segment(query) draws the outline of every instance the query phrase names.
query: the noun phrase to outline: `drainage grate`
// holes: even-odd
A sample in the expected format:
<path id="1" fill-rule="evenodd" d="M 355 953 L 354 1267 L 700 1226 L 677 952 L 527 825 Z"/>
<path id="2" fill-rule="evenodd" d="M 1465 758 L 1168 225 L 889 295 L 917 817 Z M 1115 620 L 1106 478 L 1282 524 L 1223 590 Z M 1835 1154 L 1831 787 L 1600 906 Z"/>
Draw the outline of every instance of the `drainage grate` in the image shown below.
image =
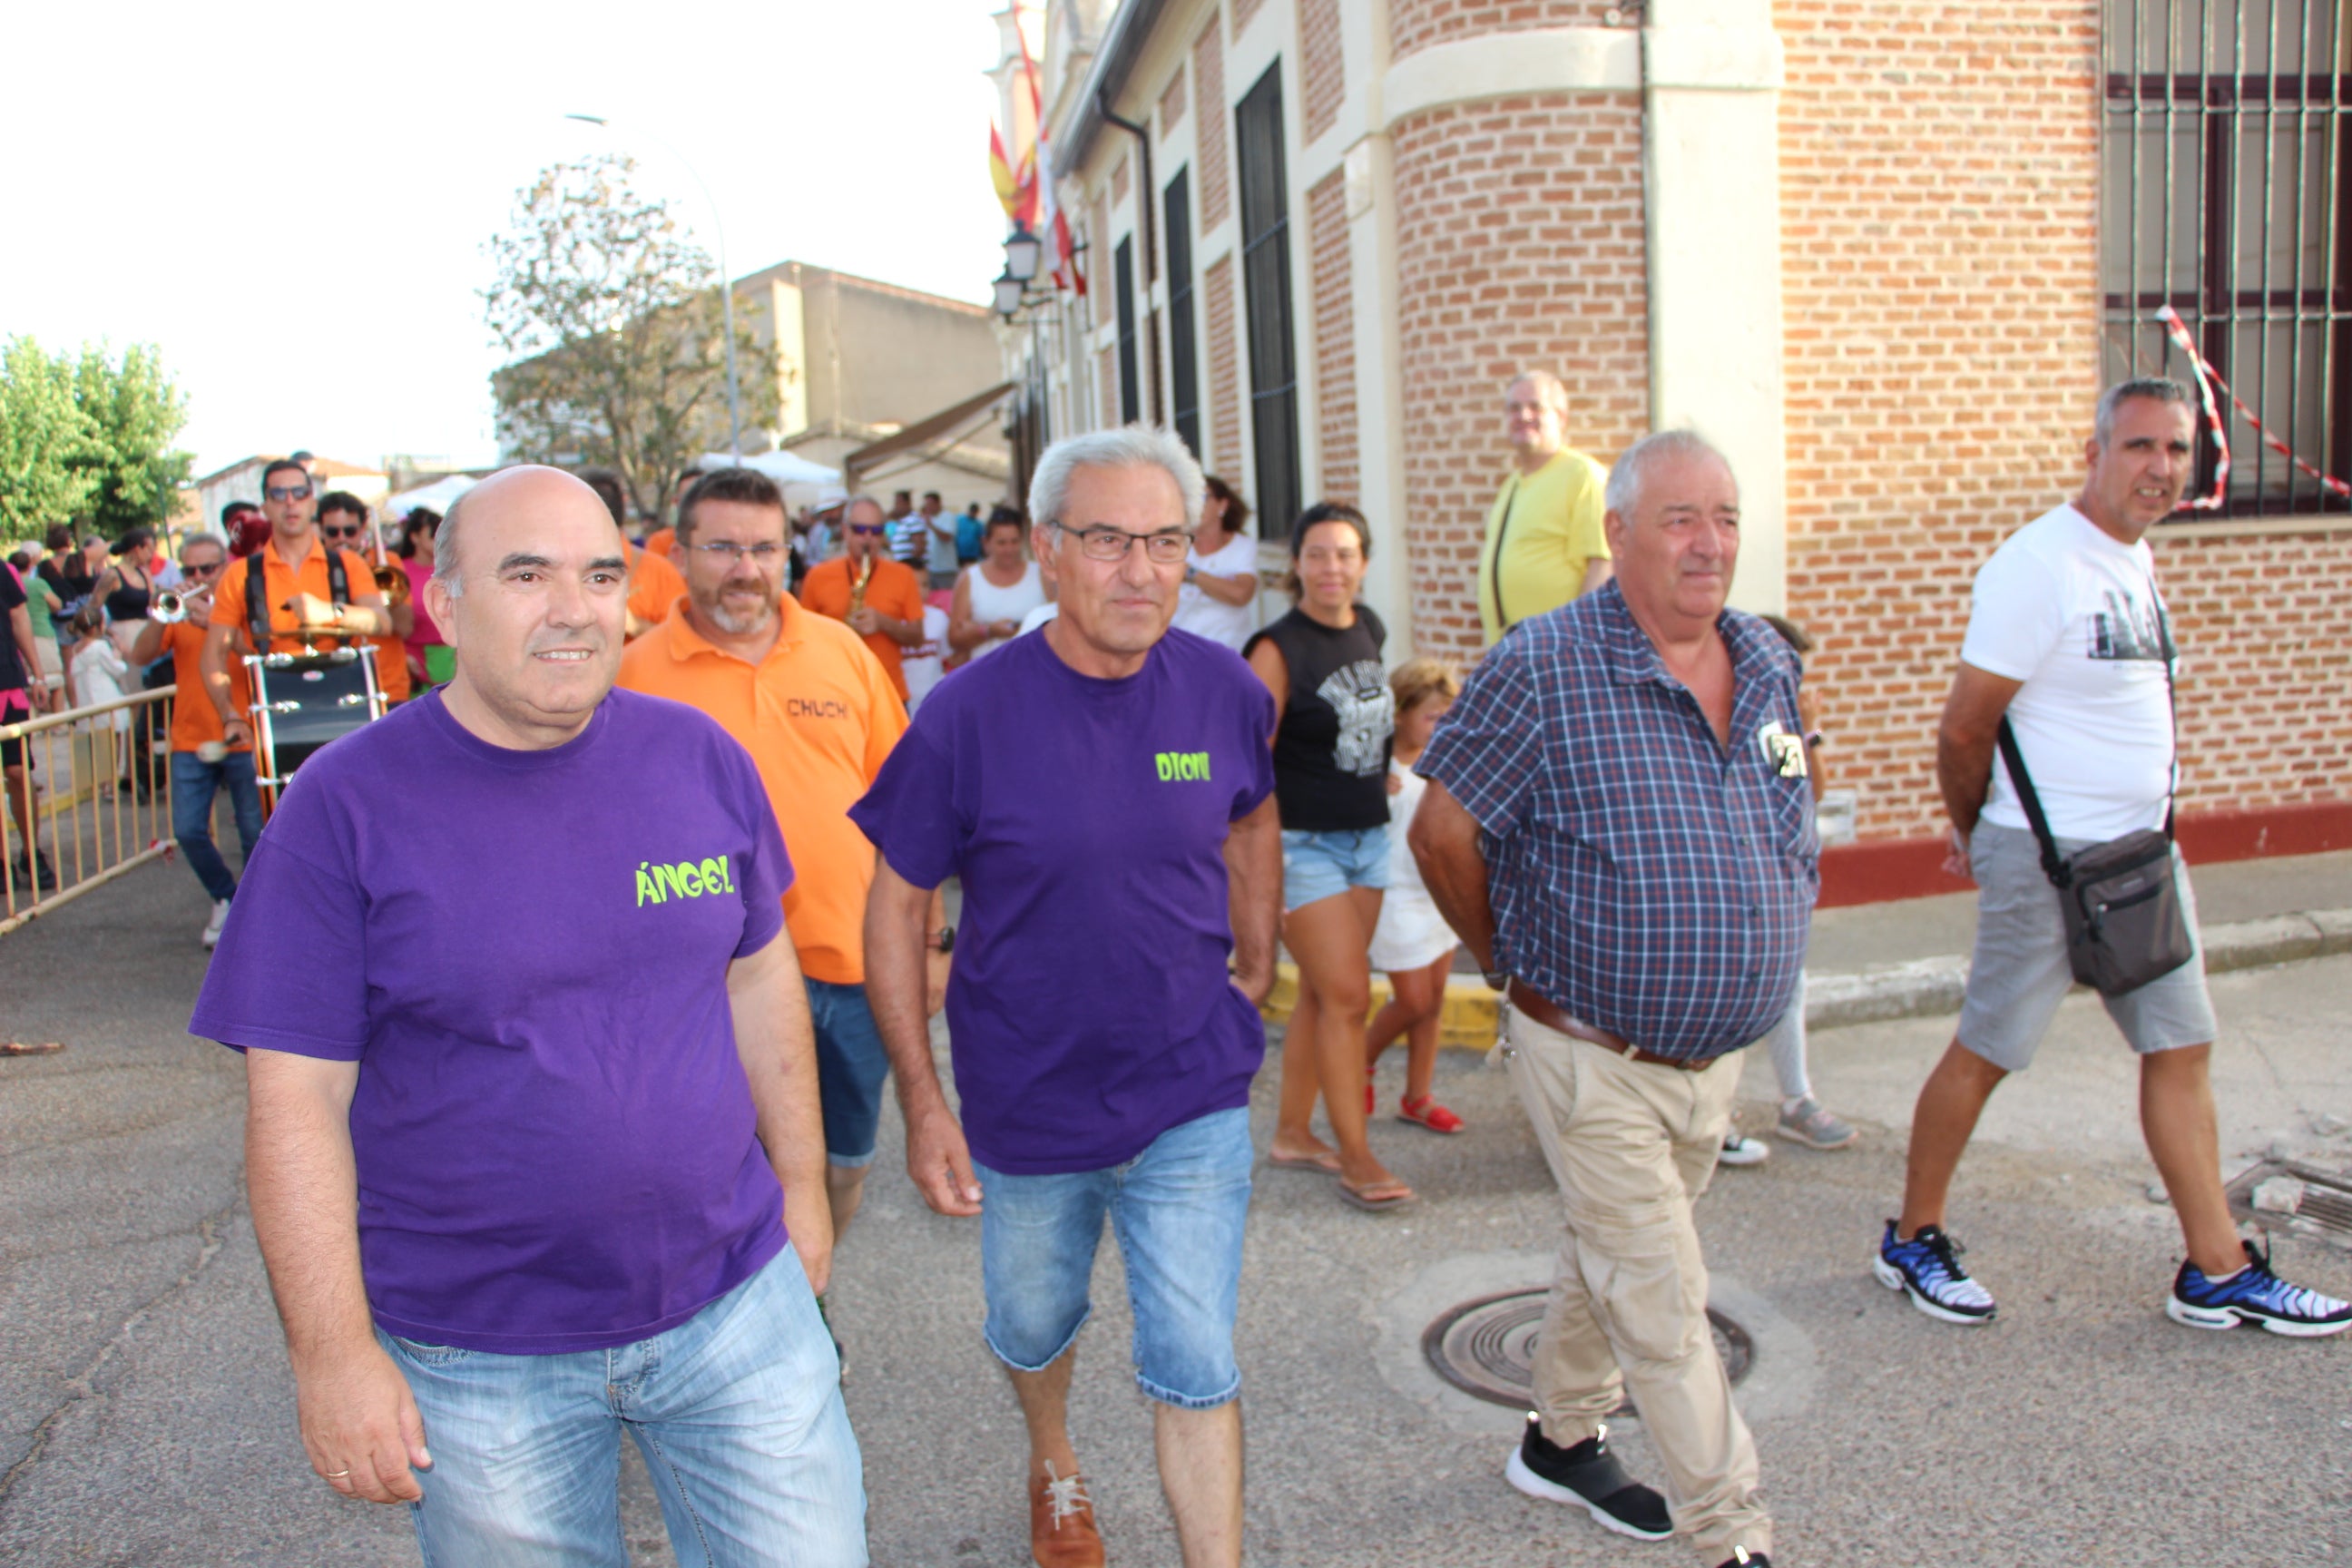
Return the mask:
<path id="1" fill-rule="evenodd" d="M 1549 1291 L 1539 1288 L 1483 1297 L 1452 1307 L 1432 1322 L 1423 1336 L 1423 1352 L 1438 1373 L 1454 1387 L 1490 1403 L 1524 1409 L 1530 1402 L 1532 1356 Z M 1735 1321 L 1711 1307 L 1707 1310 L 1717 1351 L 1734 1384 L 1743 1380 L 1751 1367 L 1755 1352 L 1748 1333 Z M 1630 1404 L 1620 1414 L 1633 1414 Z"/>
<path id="2" fill-rule="evenodd" d="M 2340 1246 L 2352 1246 L 2352 1174 L 2291 1160 L 2265 1160 L 2255 1164 L 2227 1184 L 2225 1191 L 2233 1215 L 2265 1226 L 2283 1226 L 2294 1234 L 2330 1240 Z"/>

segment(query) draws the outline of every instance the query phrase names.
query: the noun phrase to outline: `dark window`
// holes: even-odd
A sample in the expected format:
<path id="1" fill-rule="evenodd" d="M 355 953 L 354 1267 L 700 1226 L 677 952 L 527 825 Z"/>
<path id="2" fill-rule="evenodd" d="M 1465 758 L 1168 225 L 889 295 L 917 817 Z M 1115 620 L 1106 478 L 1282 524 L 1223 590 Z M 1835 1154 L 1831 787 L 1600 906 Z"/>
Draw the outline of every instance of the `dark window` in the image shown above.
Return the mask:
<path id="1" fill-rule="evenodd" d="M 1286 178 L 1279 61 L 1275 63 L 1235 107 L 1236 150 L 1240 179 L 1240 213 L 1257 509 L 1269 525 L 1286 534 L 1301 505 Z"/>
<path id="2" fill-rule="evenodd" d="M 1117 351 L 1119 383 L 1119 406 L 1121 422 L 1132 423 L 1140 417 L 1138 362 L 1137 321 L 1133 287 L 1132 237 L 1119 241 L 1114 253 Z"/>
<path id="3" fill-rule="evenodd" d="M 1165 247 L 1169 282 L 1170 383 L 1172 426 L 1196 458 L 1201 453 L 1199 391 L 1189 199 L 1189 171 L 1181 169 L 1164 189 Z"/>
<path id="4" fill-rule="evenodd" d="M 2321 471 L 2340 476 L 2352 456 L 2352 344 L 2351 212 L 2339 198 L 2346 138 L 2341 0 L 2106 0 L 2101 57 L 2105 84 L 2100 209 L 2104 380 L 2158 373 L 2193 381 L 2188 357 L 2172 345 L 2156 312 L 2169 304 L 2208 361 L 2269 432 Z M 2223 400 L 2231 463 L 2224 516 L 2343 510 L 2346 503 L 2275 451 Z M 2215 454 L 2200 435 L 2196 495 L 2210 494 Z"/>

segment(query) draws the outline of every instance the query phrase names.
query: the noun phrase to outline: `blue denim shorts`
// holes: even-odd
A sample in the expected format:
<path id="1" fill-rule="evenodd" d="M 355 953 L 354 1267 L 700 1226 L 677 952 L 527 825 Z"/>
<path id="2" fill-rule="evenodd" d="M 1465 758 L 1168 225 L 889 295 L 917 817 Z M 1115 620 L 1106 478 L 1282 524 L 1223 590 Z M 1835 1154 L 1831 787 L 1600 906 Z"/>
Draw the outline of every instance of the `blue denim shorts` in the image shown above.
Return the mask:
<path id="1" fill-rule="evenodd" d="M 1124 1260 L 1134 1324 L 1132 1356 L 1140 1392 L 1155 1401 L 1185 1409 L 1209 1409 L 1237 1398 L 1241 1383 L 1232 1344 L 1253 1159 L 1246 1107 L 1209 1113 L 1164 1131 L 1133 1160 L 1098 1171 L 1013 1176 L 975 1167 L 982 1190 L 982 1268 L 987 1306 L 984 1335 L 990 1350 L 1014 1371 L 1040 1372 L 1069 1350 L 1090 1312 L 1089 1280 L 1107 1214 Z"/>
<path id="2" fill-rule="evenodd" d="M 1285 829 L 1281 834 L 1284 855 L 1284 908 L 1286 912 L 1357 888 L 1385 889 L 1389 882 L 1389 825 L 1365 830 L 1317 832 Z"/>
<path id="3" fill-rule="evenodd" d="M 814 1034 L 822 1113 L 829 1164 L 843 1167 L 863 1167 L 874 1160 L 888 1060 L 863 987 L 835 984 L 803 976 Z"/>

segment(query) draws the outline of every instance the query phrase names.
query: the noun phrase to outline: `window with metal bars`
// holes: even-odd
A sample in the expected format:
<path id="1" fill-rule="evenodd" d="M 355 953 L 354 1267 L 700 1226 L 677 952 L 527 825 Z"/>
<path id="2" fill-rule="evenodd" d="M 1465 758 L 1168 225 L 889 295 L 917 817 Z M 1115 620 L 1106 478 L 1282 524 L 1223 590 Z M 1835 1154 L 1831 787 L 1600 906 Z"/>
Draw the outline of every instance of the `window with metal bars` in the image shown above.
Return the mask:
<path id="1" fill-rule="evenodd" d="M 1172 427 L 1197 458 L 1201 453 L 1197 334 L 1194 319 L 1194 289 L 1188 170 L 1180 169 L 1164 189 L 1164 242 L 1169 281 L 1170 398 Z"/>
<path id="2" fill-rule="evenodd" d="M 1119 410 L 1122 423 L 1133 423 L 1140 417 L 1139 379 L 1132 242 L 1131 237 L 1118 243 L 1114 255 L 1117 353 Z"/>
<path id="3" fill-rule="evenodd" d="M 2346 153 L 2347 0 L 2105 0 L 2100 232 L 2104 380 L 2158 373 L 2193 381 L 2193 370 L 2156 315 L 2169 304 L 2209 363 L 2271 435 L 2320 471 L 2341 477 L 2352 456 L 2352 240 L 2340 186 Z M 2345 502 L 2273 449 L 2225 397 L 2220 399 L 2232 461 L 2221 515 L 2271 515 L 2345 510 Z M 2210 494 L 2215 454 L 2200 438 L 2196 495 Z"/>
<path id="4" fill-rule="evenodd" d="M 1269 526 L 1286 534 L 1301 506 L 1295 341 L 1288 237 L 1288 214 L 1280 67 L 1277 59 L 1234 108 L 1253 440 L 1257 510 Z"/>

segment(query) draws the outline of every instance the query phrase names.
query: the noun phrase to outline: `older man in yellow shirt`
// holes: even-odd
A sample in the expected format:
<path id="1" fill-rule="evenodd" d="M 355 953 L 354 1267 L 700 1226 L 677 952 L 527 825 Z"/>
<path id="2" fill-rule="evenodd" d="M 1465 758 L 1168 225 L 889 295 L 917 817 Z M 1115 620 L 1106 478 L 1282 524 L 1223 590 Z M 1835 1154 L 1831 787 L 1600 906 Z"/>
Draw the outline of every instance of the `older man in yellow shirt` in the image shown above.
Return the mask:
<path id="1" fill-rule="evenodd" d="M 1547 372 L 1528 372 L 1513 381 L 1507 390 L 1507 412 L 1515 463 L 1490 511 L 1478 564 L 1478 591 L 1483 636 L 1490 647 L 1517 624 L 1558 607 L 1609 580 L 1612 568 L 1602 522 L 1607 467 L 1565 445 L 1567 396 L 1565 384 Z"/>

